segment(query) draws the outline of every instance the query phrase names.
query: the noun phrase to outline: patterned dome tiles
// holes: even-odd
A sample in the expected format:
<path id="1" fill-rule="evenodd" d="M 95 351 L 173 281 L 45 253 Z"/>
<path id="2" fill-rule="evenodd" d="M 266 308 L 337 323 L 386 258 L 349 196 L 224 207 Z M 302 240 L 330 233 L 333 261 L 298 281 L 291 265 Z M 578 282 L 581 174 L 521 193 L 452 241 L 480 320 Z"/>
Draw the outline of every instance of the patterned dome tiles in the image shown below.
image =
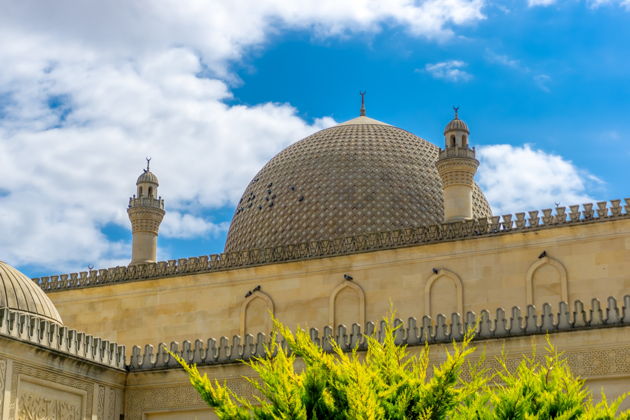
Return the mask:
<path id="1" fill-rule="evenodd" d="M 442 185 L 435 166 L 439 151 L 438 147 L 404 130 L 384 124 L 349 124 L 325 129 L 291 145 L 270 160 L 248 185 L 236 209 L 228 234 L 225 251 L 238 251 L 287 245 L 440 223 L 443 217 Z M 473 196 L 475 217 L 491 215 L 489 205 L 476 184 Z"/>

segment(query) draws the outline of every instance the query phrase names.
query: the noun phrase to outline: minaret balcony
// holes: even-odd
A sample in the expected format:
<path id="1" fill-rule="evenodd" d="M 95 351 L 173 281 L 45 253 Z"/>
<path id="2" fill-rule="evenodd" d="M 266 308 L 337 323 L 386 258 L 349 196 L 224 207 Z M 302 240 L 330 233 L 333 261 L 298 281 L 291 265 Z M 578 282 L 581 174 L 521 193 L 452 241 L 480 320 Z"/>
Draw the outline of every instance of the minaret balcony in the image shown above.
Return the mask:
<path id="1" fill-rule="evenodd" d="M 129 208 L 141 207 L 150 208 L 155 208 L 159 209 L 164 210 L 164 200 L 160 198 L 146 197 L 131 197 L 129 201 Z"/>
<path id="2" fill-rule="evenodd" d="M 454 146 L 456 147 L 448 147 L 445 149 L 440 149 L 439 155 L 439 159 L 452 158 L 468 158 L 475 159 L 475 148 L 464 147 L 460 147 Z"/>

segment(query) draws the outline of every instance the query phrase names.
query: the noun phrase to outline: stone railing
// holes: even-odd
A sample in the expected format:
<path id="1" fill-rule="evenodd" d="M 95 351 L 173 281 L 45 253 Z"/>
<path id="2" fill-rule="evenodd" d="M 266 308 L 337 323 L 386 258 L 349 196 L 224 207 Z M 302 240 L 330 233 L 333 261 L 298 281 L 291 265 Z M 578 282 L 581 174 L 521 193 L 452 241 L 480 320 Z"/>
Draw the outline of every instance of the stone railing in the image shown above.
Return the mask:
<path id="1" fill-rule="evenodd" d="M 393 323 L 398 327 L 395 332 L 397 345 L 422 346 L 426 344 L 447 343 L 462 340 L 466 331 L 472 329 L 475 333 L 475 340 L 516 337 L 532 335 L 592 329 L 630 326 L 630 294 L 623 298 L 623 307 L 619 307 L 614 297 L 608 297 L 606 308 L 602 308 L 599 300 L 593 298 L 590 308 L 586 308 L 580 300 L 576 301 L 571 311 L 566 302 L 559 302 L 557 312 L 548 304 L 543 304 L 542 313 L 537 313 L 536 308 L 530 304 L 524 313 L 517 307 L 513 307 L 508 315 L 502 307 L 491 313 L 483 309 L 479 315 L 469 311 L 463 318 L 457 313 L 453 313 L 449 320 L 443 315 L 439 313 L 435 320 L 425 315 L 419 323 L 416 318 L 409 318 L 406 323 L 397 318 Z M 231 340 L 224 336 L 219 339 L 197 340 L 192 344 L 189 340 L 182 343 L 171 342 L 168 349 L 190 363 L 201 365 L 211 365 L 231 363 L 266 356 L 265 348 L 268 346 L 270 338 L 264 334 L 260 333 L 255 337 L 249 334 L 244 337 L 233 336 Z M 345 352 L 356 348 L 364 351 L 367 347 L 366 336 L 373 336 L 381 341 L 384 337 L 384 320 L 377 324 L 368 321 L 363 330 L 359 324 L 354 324 L 349 328 L 341 324 L 334 330 L 330 326 L 324 327 L 322 333 L 316 328 L 309 329 L 310 338 L 326 351 L 332 351 L 331 340 L 335 340 Z M 146 345 L 143 350 L 137 346 L 133 347 L 128 370 L 135 371 L 172 368 L 179 368 L 178 362 L 166 352 L 166 343 L 160 343 L 156 352 L 154 346 Z M 278 338 L 278 343 L 285 349 L 287 344 L 282 338 Z"/>
<path id="2" fill-rule="evenodd" d="M 138 197 L 138 198 L 134 196 L 129 199 L 129 203 L 128 208 L 137 207 L 147 207 L 156 208 L 164 210 L 164 200 L 160 198 L 146 197 Z"/>
<path id="3" fill-rule="evenodd" d="M 463 147 L 449 147 L 445 149 L 440 149 L 439 154 L 439 159 L 452 158 L 470 158 L 475 159 L 475 148 Z"/>
<path id="4" fill-rule="evenodd" d="M 0 312 L 0 337 L 6 337 L 38 346 L 49 350 L 121 370 L 125 369 L 125 347 L 93 336 L 82 333 L 43 319 L 16 312 L 3 308 Z"/>
<path id="5" fill-rule="evenodd" d="M 196 257 L 96 270 L 32 279 L 46 292 L 95 286 L 163 277 L 224 270 L 276 263 L 352 254 L 356 253 L 489 236 L 597 222 L 630 218 L 630 198 L 626 198 L 623 206 L 620 199 L 608 202 L 589 203 L 579 206 L 560 207 L 538 211 L 523 212 L 510 215 L 487 217 L 460 222 L 439 224 L 428 226 L 361 235 L 357 236 L 277 247 Z"/>

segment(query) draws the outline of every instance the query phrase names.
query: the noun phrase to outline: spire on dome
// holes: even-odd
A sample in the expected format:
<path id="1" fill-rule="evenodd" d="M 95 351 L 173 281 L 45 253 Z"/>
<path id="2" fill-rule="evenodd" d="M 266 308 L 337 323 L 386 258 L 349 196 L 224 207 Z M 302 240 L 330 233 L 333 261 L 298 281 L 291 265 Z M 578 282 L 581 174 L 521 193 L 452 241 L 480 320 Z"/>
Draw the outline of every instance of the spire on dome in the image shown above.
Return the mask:
<path id="1" fill-rule="evenodd" d="M 156 175 L 150 171 L 150 161 L 153 159 L 149 157 L 146 158 L 147 164 L 146 169 L 143 169 L 143 171 L 137 180 L 136 185 L 139 185 L 143 183 L 150 183 L 155 184 L 155 187 L 159 185 L 158 179 Z M 141 197 L 141 194 L 137 195 Z"/>
<path id="2" fill-rule="evenodd" d="M 458 116 L 458 111 L 460 107 L 458 106 L 453 106 L 454 114 L 454 118 L 455 120 L 459 119 Z"/>
<path id="3" fill-rule="evenodd" d="M 360 116 L 364 116 L 366 115 L 365 100 L 366 91 L 360 91 L 361 101 L 361 103 Z"/>

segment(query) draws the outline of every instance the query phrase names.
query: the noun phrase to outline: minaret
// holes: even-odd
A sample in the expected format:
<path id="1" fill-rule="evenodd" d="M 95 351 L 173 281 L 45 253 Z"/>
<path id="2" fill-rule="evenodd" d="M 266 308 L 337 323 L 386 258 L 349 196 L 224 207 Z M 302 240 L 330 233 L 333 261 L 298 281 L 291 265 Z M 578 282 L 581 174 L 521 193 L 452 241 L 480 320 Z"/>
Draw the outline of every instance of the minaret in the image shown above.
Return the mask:
<path id="1" fill-rule="evenodd" d="M 440 150 L 436 166 L 442 180 L 444 203 L 444 222 L 454 222 L 473 218 L 472 206 L 473 184 L 473 178 L 480 162 L 475 158 L 475 149 L 469 147 L 469 130 L 465 122 L 458 118 L 458 107 L 454 107 L 455 115 L 453 120 L 449 122 L 444 131 L 445 141 L 445 149 Z"/>
<path id="2" fill-rule="evenodd" d="M 128 213 L 132 226 L 132 257 L 130 265 L 156 262 L 157 258 L 157 239 L 159 227 L 165 213 L 163 199 L 157 195 L 157 190 L 159 185 L 157 177 L 150 170 L 150 158 L 147 158 L 147 167 L 139 177 L 136 182 L 137 188 L 137 195 L 133 195 L 129 200 Z"/>

